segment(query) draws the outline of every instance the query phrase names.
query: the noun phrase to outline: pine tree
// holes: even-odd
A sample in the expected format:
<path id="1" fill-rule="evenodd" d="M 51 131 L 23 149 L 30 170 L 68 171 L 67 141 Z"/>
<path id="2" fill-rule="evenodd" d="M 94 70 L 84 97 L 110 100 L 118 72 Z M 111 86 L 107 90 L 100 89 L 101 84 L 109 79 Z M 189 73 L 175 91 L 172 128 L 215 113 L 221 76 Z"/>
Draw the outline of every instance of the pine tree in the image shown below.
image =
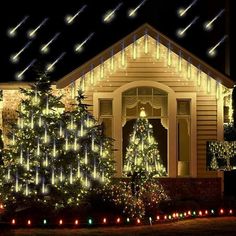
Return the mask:
<path id="1" fill-rule="evenodd" d="M 79 92 L 78 99 L 78 103 L 75 107 L 76 111 L 68 112 L 59 111 L 62 106 L 61 97 L 53 95 L 50 82 L 44 74 L 30 89 L 20 89 L 25 98 L 21 102 L 18 113 L 18 123 L 12 124 L 8 136 L 10 144 L 4 151 L 4 165 L 2 168 L 3 177 L 0 181 L 0 197 L 8 208 L 15 209 L 19 207 L 46 206 L 53 209 L 64 208 L 72 206 L 78 206 L 91 188 L 93 183 L 99 184 L 108 182 L 113 173 L 112 146 L 112 141 L 104 136 L 102 132 L 102 128 L 89 113 L 86 106 L 82 104 L 83 97 L 81 92 Z"/>
<path id="2" fill-rule="evenodd" d="M 78 104 L 74 104 L 74 108 L 73 111 L 69 111 L 64 113 L 63 119 L 66 120 L 67 127 L 64 127 L 66 131 L 65 134 L 65 147 L 68 151 L 70 153 L 65 155 L 70 156 L 74 155 L 78 158 L 73 158 L 78 162 L 73 165 L 77 168 L 73 169 L 76 171 L 77 177 L 81 178 L 83 183 L 86 188 L 92 188 L 99 184 L 109 183 L 114 173 L 113 146 L 113 140 L 110 138 L 105 136 L 103 132 L 103 126 L 97 122 L 93 116 L 88 111 L 88 106 L 83 103 L 84 97 L 82 90 L 78 90 L 77 103 Z"/>
<path id="3" fill-rule="evenodd" d="M 134 125 L 133 130 L 130 136 L 129 146 L 127 147 L 126 154 L 124 162 L 124 173 L 132 175 L 138 173 L 144 172 L 148 175 L 158 177 L 166 175 L 166 170 L 162 163 L 159 152 L 158 148 L 158 144 L 153 136 L 153 129 L 146 116 L 144 109 L 142 109 L 140 113 L 140 119 L 139 117 Z"/>

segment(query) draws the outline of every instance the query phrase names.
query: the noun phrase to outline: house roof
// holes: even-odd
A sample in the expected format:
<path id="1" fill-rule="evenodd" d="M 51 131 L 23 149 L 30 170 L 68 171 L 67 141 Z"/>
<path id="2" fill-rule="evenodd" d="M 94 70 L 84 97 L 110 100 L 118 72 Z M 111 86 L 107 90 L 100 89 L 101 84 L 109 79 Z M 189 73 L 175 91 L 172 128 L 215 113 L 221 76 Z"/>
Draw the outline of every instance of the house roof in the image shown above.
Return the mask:
<path id="1" fill-rule="evenodd" d="M 121 44 L 124 43 L 125 47 L 133 43 L 134 37 L 135 34 L 136 40 L 147 34 L 155 39 L 158 37 L 161 44 L 167 47 L 171 44 L 171 50 L 177 54 L 181 52 L 182 58 L 189 61 L 190 59 L 191 64 L 197 67 L 200 67 L 202 71 L 210 75 L 214 79 L 221 83 L 226 87 L 231 88 L 234 86 L 234 82 L 228 77 L 212 67 L 179 45 L 164 35 L 148 24 L 146 23 L 141 26 L 136 30 L 131 33 L 113 45 L 102 52 L 68 74 L 62 78 L 57 81 L 56 84 L 57 88 L 63 88 L 67 86 L 71 83 L 76 80 L 84 74 L 91 70 L 91 64 L 94 67 L 98 66 L 101 62 L 101 57 L 104 61 L 111 57 L 111 50 L 113 50 L 114 55 L 122 50 Z"/>

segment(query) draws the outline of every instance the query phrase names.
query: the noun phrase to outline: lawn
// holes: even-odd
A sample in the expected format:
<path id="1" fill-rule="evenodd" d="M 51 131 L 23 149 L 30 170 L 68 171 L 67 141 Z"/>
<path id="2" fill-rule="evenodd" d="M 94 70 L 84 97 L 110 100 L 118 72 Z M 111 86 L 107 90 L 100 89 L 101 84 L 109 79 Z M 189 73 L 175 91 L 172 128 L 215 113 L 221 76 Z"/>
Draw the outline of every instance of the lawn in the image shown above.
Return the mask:
<path id="1" fill-rule="evenodd" d="M 119 236 L 117 235 L 123 236 L 130 235 L 134 236 L 139 235 L 145 235 L 149 236 L 152 235 L 165 236 L 169 235 L 182 236 L 188 236 L 199 235 L 203 236 L 210 235 L 217 236 L 236 235 L 236 217 L 213 217 L 211 218 L 204 218 L 192 219 L 169 223 L 157 224 L 151 226 L 145 225 L 146 226 L 122 227 L 109 227 L 87 228 L 67 229 L 69 228 L 59 229 L 33 229 L 28 228 L 11 230 L 1 230 L 0 233 L 1 236 L 11 236 L 15 235 L 24 236 L 44 236 L 48 235 L 63 236 L 72 236 L 79 235 L 86 236 L 84 235 L 95 236 L 112 235 Z"/>

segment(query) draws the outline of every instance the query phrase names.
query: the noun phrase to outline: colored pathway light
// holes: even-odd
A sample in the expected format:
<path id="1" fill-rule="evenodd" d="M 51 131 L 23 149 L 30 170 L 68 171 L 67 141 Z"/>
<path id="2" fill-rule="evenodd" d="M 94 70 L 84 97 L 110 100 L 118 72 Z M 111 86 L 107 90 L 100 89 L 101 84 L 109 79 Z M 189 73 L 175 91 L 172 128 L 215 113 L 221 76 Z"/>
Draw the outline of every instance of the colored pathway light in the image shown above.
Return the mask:
<path id="1" fill-rule="evenodd" d="M 78 225 L 79 221 L 77 220 L 75 220 L 75 225 Z"/>
<path id="2" fill-rule="evenodd" d="M 106 224 L 107 223 L 107 219 L 105 218 L 103 218 L 103 223 Z"/>
<path id="3" fill-rule="evenodd" d="M 222 209 L 220 209 L 220 214 L 224 214 L 224 210 Z"/>
<path id="4" fill-rule="evenodd" d="M 31 223 L 31 220 L 28 220 L 27 222 L 27 226 L 28 224 L 30 227 Z"/>
<path id="5" fill-rule="evenodd" d="M 205 214 L 208 215 L 208 211 L 206 209 Z"/>
<path id="6" fill-rule="evenodd" d="M 61 218 L 59 221 L 59 225 L 62 225 L 63 224 L 63 220 Z"/>
<path id="7" fill-rule="evenodd" d="M 120 223 L 120 218 L 117 218 L 116 222 L 119 223 Z"/>
<path id="8" fill-rule="evenodd" d="M 214 214 L 214 210 L 212 208 L 211 213 L 212 214 Z"/>
<path id="9" fill-rule="evenodd" d="M 16 220 L 14 219 L 12 219 L 11 224 L 14 225 L 16 224 Z"/>
<path id="10" fill-rule="evenodd" d="M 141 223 L 140 219 L 137 219 L 137 224 L 140 224 Z"/>
<path id="11" fill-rule="evenodd" d="M 91 225 L 92 225 L 93 222 L 91 218 L 88 220 L 88 224 Z"/>
<path id="12" fill-rule="evenodd" d="M 45 225 L 47 224 L 47 220 L 45 218 L 43 221 L 44 226 Z"/>
<path id="13" fill-rule="evenodd" d="M 130 221 L 130 219 L 128 218 L 126 220 L 128 224 Z"/>
<path id="14" fill-rule="evenodd" d="M 229 214 L 233 214 L 233 210 L 231 208 L 229 211 Z"/>
<path id="15" fill-rule="evenodd" d="M 160 220 L 160 216 L 157 216 L 157 220 Z"/>

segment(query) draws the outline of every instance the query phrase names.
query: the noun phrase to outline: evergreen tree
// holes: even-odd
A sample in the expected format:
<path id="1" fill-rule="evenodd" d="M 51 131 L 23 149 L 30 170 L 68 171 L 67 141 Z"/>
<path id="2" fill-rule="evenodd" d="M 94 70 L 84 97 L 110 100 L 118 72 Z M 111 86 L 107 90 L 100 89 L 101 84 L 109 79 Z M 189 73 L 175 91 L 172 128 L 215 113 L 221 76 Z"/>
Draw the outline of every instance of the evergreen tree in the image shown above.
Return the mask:
<path id="1" fill-rule="evenodd" d="M 158 144 L 153 136 L 153 129 L 146 116 L 143 107 L 140 113 L 140 119 L 139 117 L 134 125 L 133 130 L 130 136 L 129 146 L 127 147 L 126 154 L 124 162 L 124 173 L 132 175 L 136 173 L 146 172 L 148 175 L 158 177 L 166 175 L 166 170 L 162 163 L 159 152 L 158 148 Z"/>
<path id="2" fill-rule="evenodd" d="M 71 157 L 74 156 L 73 159 L 77 161 L 74 165 L 78 177 L 82 179 L 82 181 L 86 188 L 91 188 L 95 187 L 101 183 L 109 183 L 114 173 L 113 146 L 113 140 L 110 138 L 105 136 L 103 132 L 103 126 L 97 122 L 93 116 L 88 112 L 88 106 L 83 103 L 84 97 L 82 90 L 78 90 L 77 103 L 78 104 L 74 104 L 74 109 L 70 111 L 64 113 L 63 118 L 66 122 L 67 127 L 63 127 L 66 130 L 65 135 L 65 147 L 68 152 L 66 155 Z"/>
<path id="3" fill-rule="evenodd" d="M 3 177 L 0 181 L 0 197 L 8 208 L 15 209 L 18 207 L 47 206 L 54 209 L 63 208 L 70 206 L 78 206 L 83 198 L 92 186 L 92 181 L 98 183 L 105 183 L 110 179 L 113 172 L 112 149 L 112 144 L 111 140 L 103 136 L 101 127 L 88 112 L 86 105 L 82 104 L 83 97 L 80 91 L 79 93 L 77 106 L 74 106 L 76 110 L 71 112 L 59 112 L 62 105 L 60 96 L 53 95 L 50 82 L 44 74 L 30 89 L 20 89 L 24 97 L 19 107 L 17 124 L 11 124 L 11 128 L 8 136 L 10 143 L 4 153 L 4 166 L 2 167 Z"/>

